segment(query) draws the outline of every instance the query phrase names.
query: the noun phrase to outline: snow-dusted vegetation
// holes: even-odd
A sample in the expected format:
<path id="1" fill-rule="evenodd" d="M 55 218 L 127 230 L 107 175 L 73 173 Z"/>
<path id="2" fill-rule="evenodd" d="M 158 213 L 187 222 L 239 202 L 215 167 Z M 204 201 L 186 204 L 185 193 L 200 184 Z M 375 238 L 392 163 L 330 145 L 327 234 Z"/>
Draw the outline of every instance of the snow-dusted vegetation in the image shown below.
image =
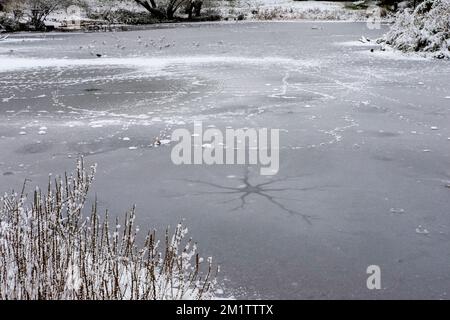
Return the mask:
<path id="1" fill-rule="evenodd" d="M 202 259 L 198 256 L 196 244 L 185 238 L 187 231 L 180 223 L 171 234 L 167 229 L 162 244 L 157 240 L 155 231 L 149 232 L 142 247 L 137 245 L 136 240 L 139 229 L 135 225 L 135 213 L 134 209 L 127 213 L 121 226 L 117 218 L 114 226 L 110 226 L 107 215 L 103 220 L 98 216 L 96 204 L 93 205 L 89 216 L 83 216 L 87 196 L 94 178 L 95 166 L 85 171 L 83 161 L 79 159 L 75 174 L 50 182 L 46 191 L 36 189 L 30 202 L 24 193 L 7 195 L 1 198 L 0 211 L 0 299 L 180 299 L 211 299 L 216 273 L 209 257 L 204 275 L 199 272 Z"/>
<path id="2" fill-rule="evenodd" d="M 426 0 L 413 9 L 407 8 L 403 11 L 399 12 L 393 25 L 390 30 L 380 41 L 396 49 L 406 52 L 417 52 L 439 58 L 450 58 L 450 0 Z"/>
<path id="3" fill-rule="evenodd" d="M 247 20 L 331 20 L 362 21 L 374 16 L 379 8 L 374 1 L 367 0 L 354 2 L 313 1 L 277 0 L 123 0 L 13 0 L 0 0 L 4 2 L 3 9 L 0 13 L 0 24 L 8 31 L 41 30 L 50 30 L 54 29 L 73 30 L 73 26 L 69 29 L 66 24 L 72 24 L 76 20 L 79 28 L 86 28 L 90 25 L 128 25 L 151 24 L 161 22 L 186 21 Z"/>
<path id="4" fill-rule="evenodd" d="M 341 2 L 323 1 L 304 1 L 282 0 L 248 0 L 250 1 L 237 0 L 231 12 L 236 11 L 240 12 L 245 18 L 256 20 L 295 20 L 299 19 L 316 20 L 361 20 L 366 19 L 366 9 L 361 9 L 355 10 L 347 8 L 345 3 Z M 222 15 L 226 16 L 226 12 Z"/>

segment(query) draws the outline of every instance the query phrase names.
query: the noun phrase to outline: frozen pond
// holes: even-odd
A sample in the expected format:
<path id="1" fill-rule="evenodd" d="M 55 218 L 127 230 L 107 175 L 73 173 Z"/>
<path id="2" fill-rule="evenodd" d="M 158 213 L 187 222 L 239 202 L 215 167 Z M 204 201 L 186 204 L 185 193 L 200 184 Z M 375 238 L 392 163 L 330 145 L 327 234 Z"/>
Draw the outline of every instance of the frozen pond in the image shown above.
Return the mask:
<path id="1" fill-rule="evenodd" d="M 377 46 L 363 45 L 357 40 L 363 35 L 374 39 L 386 30 L 369 30 L 364 23 L 273 22 L 182 25 L 119 33 L 59 34 L 18 34 L 0 43 L 0 190 L 20 189 L 25 178 L 33 181 L 29 184 L 46 183 L 49 171 L 56 174 L 73 169 L 77 154 L 84 154 L 88 163 L 99 163 L 95 186 L 101 207 L 110 209 L 112 215 L 120 215 L 136 203 L 141 230 L 156 227 L 159 231 L 184 219 L 192 237 L 198 241 L 202 256 L 213 256 L 220 265 L 225 292 L 241 298 L 309 299 L 364 298 L 447 298 L 450 283 L 450 63 L 402 56 L 378 50 Z M 258 168 L 241 166 L 175 166 L 170 160 L 171 144 L 152 147 L 155 137 L 166 140 L 177 127 L 193 130 L 193 120 L 202 120 L 204 126 L 243 128 L 281 128 L 280 171 L 275 177 L 260 177 Z M 382 290 L 367 290 L 366 267 L 379 264 L 382 272 Z"/>

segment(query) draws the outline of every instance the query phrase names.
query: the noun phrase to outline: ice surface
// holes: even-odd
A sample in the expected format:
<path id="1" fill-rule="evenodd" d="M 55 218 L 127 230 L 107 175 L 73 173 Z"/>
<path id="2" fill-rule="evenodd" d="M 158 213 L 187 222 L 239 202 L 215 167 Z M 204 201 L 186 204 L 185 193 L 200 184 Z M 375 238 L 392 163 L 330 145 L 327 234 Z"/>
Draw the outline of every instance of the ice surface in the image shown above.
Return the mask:
<path id="1" fill-rule="evenodd" d="M 450 63 L 380 51 L 358 41 L 362 35 L 372 40 L 380 37 L 387 29 L 371 30 L 363 23 L 276 23 L 174 25 L 140 31 L 116 33 L 58 34 L 41 41 L 0 43 L 0 182 L 1 190 L 21 190 L 25 178 L 33 180 L 26 185 L 46 184 L 49 173 L 70 170 L 77 155 L 84 154 L 88 163 L 98 162 L 99 169 L 94 188 L 99 200 L 100 211 L 109 207 L 111 216 L 120 215 L 136 202 L 141 230 L 176 225 L 182 218 L 206 256 L 213 256 L 221 263 L 226 293 L 245 298 L 441 298 L 449 286 L 442 278 L 447 277 L 450 247 L 448 221 L 450 169 L 449 128 Z M 204 128 L 280 128 L 280 171 L 275 177 L 261 177 L 255 166 L 174 166 L 170 159 L 170 135 L 175 128 L 184 128 L 193 133 L 193 121 L 203 121 Z M 385 290 L 375 293 L 365 289 L 367 265 L 381 265 Z M 143 43 L 162 39 L 175 45 L 161 49 Z M 415 233 L 420 224 L 429 234 Z M 106 54 L 100 58 L 91 55 L 90 51 Z"/>

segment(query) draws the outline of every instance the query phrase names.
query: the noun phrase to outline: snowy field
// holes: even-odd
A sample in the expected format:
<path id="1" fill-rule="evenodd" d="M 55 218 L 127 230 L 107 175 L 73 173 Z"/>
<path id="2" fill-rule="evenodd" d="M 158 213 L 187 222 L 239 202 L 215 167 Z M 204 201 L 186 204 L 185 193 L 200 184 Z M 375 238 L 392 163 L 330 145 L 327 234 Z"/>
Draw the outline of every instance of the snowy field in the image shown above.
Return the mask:
<path id="1" fill-rule="evenodd" d="M 149 30 L 118 33 L 84 33 L 15 34 L 0 44 L 0 190 L 20 189 L 26 178 L 29 186 L 47 182 L 49 172 L 56 174 L 72 170 L 77 154 L 84 154 L 88 163 L 99 163 L 94 187 L 101 209 L 109 208 L 111 216 L 120 215 L 136 202 L 138 224 L 142 230 L 155 227 L 161 230 L 184 219 L 203 256 L 213 256 L 220 265 L 224 295 L 245 298 L 325 299 L 333 298 L 447 298 L 450 257 L 450 227 L 448 217 L 450 205 L 450 101 L 449 62 L 379 51 L 379 46 L 358 42 L 362 35 L 374 39 L 387 30 L 369 30 L 364 23 L 277 22 L 273 23 L 233 23 L 159 26 Z M 241 166 L 175 166 L 171 161 L 170 133 L 177 128 L 193 129 L 193 120 L 202 120 L 204 126 L 243 128 L 281 128 L 280 172 L 274 177 L 261 177 L 257 168 Z M 382 290 L 369 291 L 366 287 L 366 267 L 373 264 L 382 268 Z M 156 138 L 163 143 L 159 146 L 153 145 Z"/>

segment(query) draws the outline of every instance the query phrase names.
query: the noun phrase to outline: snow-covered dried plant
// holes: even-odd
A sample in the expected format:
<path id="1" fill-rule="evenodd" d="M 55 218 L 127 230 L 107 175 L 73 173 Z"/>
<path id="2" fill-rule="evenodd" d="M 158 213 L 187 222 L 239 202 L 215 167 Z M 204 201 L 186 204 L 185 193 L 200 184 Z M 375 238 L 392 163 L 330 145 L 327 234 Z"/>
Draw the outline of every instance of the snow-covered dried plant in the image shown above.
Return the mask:
<path id="1" fill-rule="evenodd" d="M 414 10 L 408 8 L 397 14 L 395 22 L 389 31 L 380 41 L 404 52 L 425 52 L 439 58 L 450 58 L 450 0 L 425 0 L 417 6 Z"/>
<path id="2" fill-rule="evenodd" d="M 45 192 L 37 188 L 29 202 L 23 187 L 21 194 L 7 194 L 0 199 L 0 299 L 112 299 L 211 299 L 217 270 L 213 270 L 211 259 L 207 263 L 206 272 L 200 273 L 202 259 L 198 256 L 196 244 L 190 239 L 186 239 L 187 229 L 179 224 L 172 233 L 166 228 L 163 246 L 157 239 L 155 231 L 149 232 L 143 245 L 139 246 L 136 241 L 138 230 L 135 226 L 135 208 L 126 213 L 122 227 L 117 219 L 111 228 L 107 212 L 104 220 L 98 215 L 96 202 L 92 206 L 89 216 L 83 215 L 88 194 L 95 175 L 95 165 L 86 170 L 83 159 L 78 159 L 75 173 L 50 181 Z"/>

